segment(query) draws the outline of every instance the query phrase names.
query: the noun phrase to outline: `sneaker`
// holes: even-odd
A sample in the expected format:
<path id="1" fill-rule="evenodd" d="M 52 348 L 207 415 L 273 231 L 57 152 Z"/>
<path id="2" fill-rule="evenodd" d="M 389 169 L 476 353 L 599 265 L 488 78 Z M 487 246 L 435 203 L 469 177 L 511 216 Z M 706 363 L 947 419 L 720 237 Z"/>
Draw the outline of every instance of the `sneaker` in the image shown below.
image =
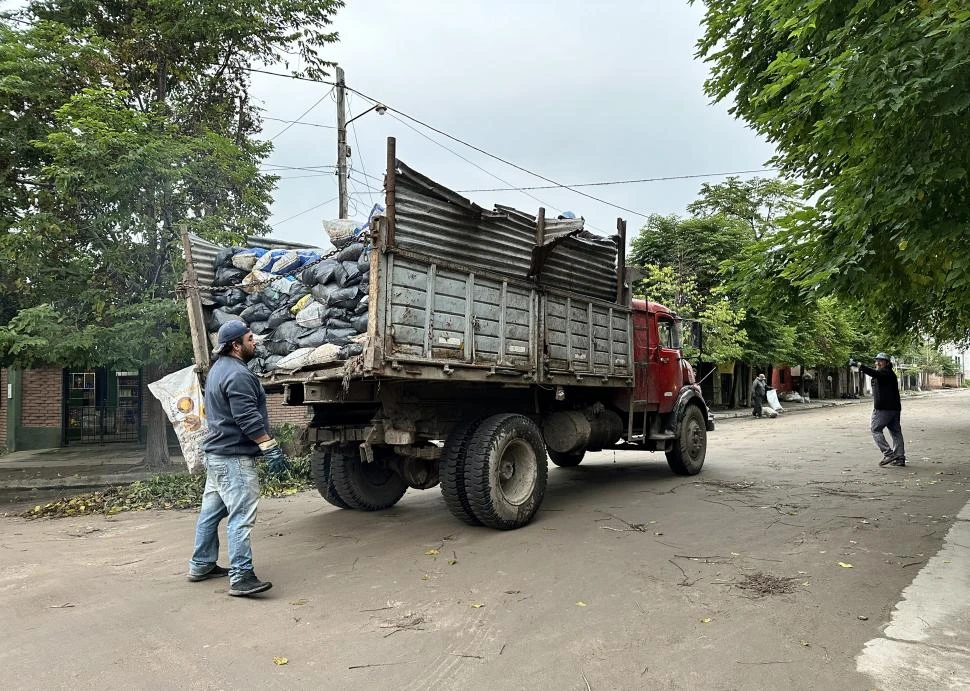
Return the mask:
<path id="1" fill-rule="evenodd" d="M 187 580 L 191 582 L 199 582 L 213 578 L 226 577 L 229 573 L 229 569 L 222 567 L 217 564 L 215 564 L 209 571 L 202 574 L 196 574 L 188 573 Z"/>
<path id="2" fill-rule="evenodd" d="M 894 458 L 890 456 L 885 456 L 879 463 L 880 466 L 884 466 L 889 465 L 895 462 Z"/>
<path id="3" fill-rule="evenodd" d="M 243 573 L 241 577 L 230 583 L 230 587 L 228 593 L 230 596 L 241 597 L 249 596 L 269 590 L 272 586 L 272 582 L 263 582 L 258 579 L 253 571 L 248 571 Z"/>
<path id="4" fill-rule="evenodd" d="M 906 463 L 905 459 L 896 459 L 891 462 L 892 467 L 893 466 L 898 467 L 905 467 Z"/>

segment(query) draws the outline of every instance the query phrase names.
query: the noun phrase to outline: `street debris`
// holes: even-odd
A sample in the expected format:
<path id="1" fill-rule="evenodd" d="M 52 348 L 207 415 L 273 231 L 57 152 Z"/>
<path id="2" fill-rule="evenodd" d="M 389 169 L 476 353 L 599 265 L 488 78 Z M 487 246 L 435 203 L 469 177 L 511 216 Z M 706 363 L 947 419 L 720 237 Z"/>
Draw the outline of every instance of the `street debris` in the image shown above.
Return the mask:
<path id="1" fill-rule="evenodd" d="M 288 664 L 288 658 L 282 657 L 274 656 L 273 661 L 277 666 L 282 666 Z"/>
<path id="2" fill-rule="evenodd" d="M 838 564 L 840 567 L 850 569 L 850 568 L 854 568 L 852 564 L 840 561 Z"/>
<path id="3" fill-rule="evenodd" d="M 759 572 L 752 574 L 745 574 L 741 583 L 736 584 L 738 588 L 753 592 L 757 598 L 772 595 L 790 594 L 796 591 L 796 582 L 801 579 L 797 577 L 780 577 L 765 573 Z"/>

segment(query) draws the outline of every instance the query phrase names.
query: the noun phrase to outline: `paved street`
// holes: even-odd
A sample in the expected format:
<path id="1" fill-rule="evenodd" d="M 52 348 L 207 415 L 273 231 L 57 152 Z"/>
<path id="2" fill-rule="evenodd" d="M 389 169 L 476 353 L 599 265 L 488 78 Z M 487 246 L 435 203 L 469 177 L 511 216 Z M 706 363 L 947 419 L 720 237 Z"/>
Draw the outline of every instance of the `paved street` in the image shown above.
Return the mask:
<path id="1" fill-rule="evenodd" d="M 610 689 L 916 689 L 970 686 L 969 513 L 970 471 L 968 467 L 970 391 L 904 401 L 903 422 L 910 467 L 882 469 L 867 429 L 868 404 L 807 411 L 774 420 L 728 419 L 710 436 L 707 466 L 695 479 L 671 476 L 662 454 L 593 454 L 576 469 L 551 468 L 544 506 L 530 527 L 507 533 L 465 526 L 448 515 L 438 491 L 410 492 L 392 511 L 376 514 L 339 511 L 312 493 L 262 502 L 254 542 L 257 575 L 276 584 L 261 600 L 227 598 L 225 582 L 186 583 L 184 577 L 195 522 L 194 512 L 157 512 L 34 522 L 0 517 L 0 688 L 45 688 Z"/>

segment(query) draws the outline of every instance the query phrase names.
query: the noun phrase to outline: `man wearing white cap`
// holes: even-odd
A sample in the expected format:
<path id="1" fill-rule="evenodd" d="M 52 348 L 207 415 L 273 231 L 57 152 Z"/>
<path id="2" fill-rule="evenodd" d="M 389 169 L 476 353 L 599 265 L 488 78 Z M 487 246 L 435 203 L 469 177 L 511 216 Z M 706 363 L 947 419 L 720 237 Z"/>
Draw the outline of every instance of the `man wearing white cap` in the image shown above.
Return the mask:
<path id="1" fill-rule="evenodd" d="M 875 443 L 884 456 L 878 465 L 902 467 L 906 466 L 905 446 L 900 424 L 901 404 L 897 377 L 890 359 L 886 353 L 880 352 L 875 357 L 875 369 L 862 365 L 854 360 L 850 360 L 850 366 L 858 365 L 860 370 L 872 378 L 873 401 L 874 405 L 870 427 Z M 891 448 L 884 434 L 885 429 L 889 430 L 894 444 Z"/>

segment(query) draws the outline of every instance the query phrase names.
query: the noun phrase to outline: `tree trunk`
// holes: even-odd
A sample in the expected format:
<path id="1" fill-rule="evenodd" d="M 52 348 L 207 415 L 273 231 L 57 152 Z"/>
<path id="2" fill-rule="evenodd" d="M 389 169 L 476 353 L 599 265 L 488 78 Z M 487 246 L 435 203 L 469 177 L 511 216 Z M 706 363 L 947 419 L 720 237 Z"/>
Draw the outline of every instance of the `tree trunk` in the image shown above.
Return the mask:
<path id="1" fill-rule="evenodd" d="M 145 457 L 144 461 L 147 466 L 154 469 L 161 469 L 170 463 L 167 437 L 169 423 L 166 414 L 158 400 L 151 395 L 146 401 L 147 407 L 147 427 Z M 150 383 L 156 381 L 165 375 L 165 370 L 160 364 L 153 364 L 145 367 L 145 376 Z"/>

